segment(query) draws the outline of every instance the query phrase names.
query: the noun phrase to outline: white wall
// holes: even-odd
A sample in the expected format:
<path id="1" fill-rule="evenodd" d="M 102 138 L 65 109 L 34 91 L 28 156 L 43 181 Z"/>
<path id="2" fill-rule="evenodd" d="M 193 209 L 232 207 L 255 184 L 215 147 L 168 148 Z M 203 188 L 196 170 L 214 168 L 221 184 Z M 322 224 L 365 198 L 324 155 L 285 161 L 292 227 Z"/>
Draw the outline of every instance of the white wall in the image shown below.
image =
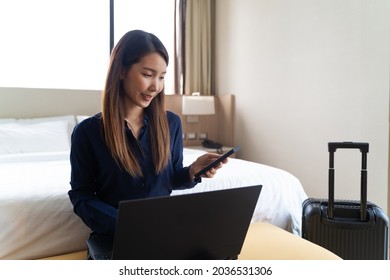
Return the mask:
<path id="1" fill-rule="evenodd" d="M 387 211 L 388 187 L 389 105 L 390 1 L 381 0 L 216 0 L 217 19 L 216 23 L 217 45 L 216 78 L 218 94 L 236 94 L 236 142 L 241 145 L 240 157 L 285 169 L 299 178 L 310 197 L 327 197 L 328 156 L 327 145 L 328 141 L 365 141 L 370 143 L 370 152 L 368 156 L 368 174 L 369 184 L 368 199 L 376 203 Z M 336 198 L 359 199 L 360 155 L 357 151 L 339 150 L 336 154 Z"/>

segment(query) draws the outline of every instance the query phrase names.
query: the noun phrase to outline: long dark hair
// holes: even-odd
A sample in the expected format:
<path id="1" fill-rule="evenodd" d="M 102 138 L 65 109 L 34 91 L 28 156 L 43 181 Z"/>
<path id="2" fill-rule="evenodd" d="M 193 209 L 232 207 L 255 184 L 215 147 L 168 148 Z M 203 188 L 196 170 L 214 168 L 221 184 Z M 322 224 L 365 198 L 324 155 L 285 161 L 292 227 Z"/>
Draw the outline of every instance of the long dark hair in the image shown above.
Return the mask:
<path id="1" fill-rule="evenodd" d="M 138 63 L 143 56 L 155 52 L 160 53 L 168 66 L 169 57 L 166 49 L 160 40 L 153 34 L 140 30 L 133 30 L 128 32 L 121 38 L 112 51 L 110 61 L 106 82 L 102 97 L 102 110 L 103 130 L 104 138 L 111 153 L 117 163 L 133 176 L 137 175 L 142 176 L 142 171 L 136 157 L 133 153 L 128 145 L 125 133 L 124 118 L 125 120 L 124 99 L 123 101 L 124 94 L 121 79 L 121 75 L 129 70 L 132 65 Z M 162 171 L 168 164 L 170 153 L 170 141 L 168 121 L 165 110 L 165 94 L 163 89 L 152 101 L 145 111 L 149 121 L 148 128 L 152 137 L 150 138 L 153 160 L 156 174 Z"/>

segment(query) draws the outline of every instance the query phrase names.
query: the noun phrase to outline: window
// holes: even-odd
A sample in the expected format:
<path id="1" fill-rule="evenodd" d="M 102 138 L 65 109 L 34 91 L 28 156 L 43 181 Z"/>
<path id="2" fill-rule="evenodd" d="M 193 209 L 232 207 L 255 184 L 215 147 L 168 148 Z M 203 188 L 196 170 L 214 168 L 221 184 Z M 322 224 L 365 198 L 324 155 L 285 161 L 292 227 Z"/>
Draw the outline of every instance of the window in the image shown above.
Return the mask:
<path id="1" fill-rule="evenodd" d="M 0 48 L 0 86 L 8 87 L 57 88 L 86 89 L 103 89 L 108 62 L 109 44 L 109 6 L 107 0 L 66 0 L 62 1 L 42 0 L 13 0 L 13 1 L 0 1 L 0 34 L 2 41 Z"/>
<path id="2" fill-rule="evenodd" d="M 109 0 L 13 0 L 11 1 L 0 1 L 0 36 L 2 40 L 0 47 L 0 87 L 58 88 L 77 89 L 103 89 L 109 60 L 109 14 Z M 171 61 L 166 79 L 166 92 L 173 91 L 173 68 L 174 0 L 115 0 L 115 43 L 127 31 L 133 29 L 143 29 L 156 34 L 165 44 L 171 57 Z"/>
<path id="3" fill-rule="evenodd" d="M 163 43 L 167 49 L 170 57 L 170 61 L 165 79 L 165 92 L 168 94 L 174 94 L 174 18 L 175 0 L 115 0 L 114 3 L 115 8 L 114 11 L 114 44 L 116 44 L 123 35 L 130 30 L 139 29 L 155 34 Z"/>

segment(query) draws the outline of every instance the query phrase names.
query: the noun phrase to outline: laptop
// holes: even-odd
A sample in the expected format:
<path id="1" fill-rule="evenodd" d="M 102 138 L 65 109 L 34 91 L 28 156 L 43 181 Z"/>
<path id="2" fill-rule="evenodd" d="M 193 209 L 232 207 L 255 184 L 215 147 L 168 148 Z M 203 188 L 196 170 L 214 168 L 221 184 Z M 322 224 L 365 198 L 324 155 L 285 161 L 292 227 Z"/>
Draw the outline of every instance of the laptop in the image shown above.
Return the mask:
<path id="1" fill-rule="evenodd" d="M 252 186 L 172 196 L 122 201 L 119 205 L 117 224 L 114 238 L 94 238 L 87 240 L 90 259 L 135 260 L 179 260 L 202 259 L 237 259 L 239 255 L 259 197 L 262 187 L 261 185 Z"/>

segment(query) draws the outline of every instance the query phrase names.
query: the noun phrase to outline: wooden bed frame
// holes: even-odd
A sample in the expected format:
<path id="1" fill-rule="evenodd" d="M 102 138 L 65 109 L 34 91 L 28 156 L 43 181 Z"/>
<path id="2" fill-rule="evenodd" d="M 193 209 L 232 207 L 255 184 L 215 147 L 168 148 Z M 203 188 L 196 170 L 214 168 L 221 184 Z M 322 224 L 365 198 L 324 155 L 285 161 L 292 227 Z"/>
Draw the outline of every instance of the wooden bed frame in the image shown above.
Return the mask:
<path id="1" fill-rule="evenodd" d="M 21 88 L 0 88 L 0 118 L 25 118 L 42 117 L 66 115 L 92 115 L 100 111 L 101 97 L 101 91 L 97 90 L 45 89 Z M 182 108 L 182 96 L 178 95 L 166 95 L 166 109 L 178 114 L 182 118 L 183 133 L 207 133 L 207 137 L 221 143 L 225 146 L 234 146 L 234 95 L 221 95 L 215 97 L 216 115 L 211 115 L 199 116 L 199 122 L 193 123 L 188 123 L 185 116 L 181 114 Z M 199 146 L 202 141 L 198 139 L 192 140 L 184 139 L 184 146 Z"/>
<path id="2" fill-rule="evenodd" d="M 85 90 L 43 89 L 11 88 L 0 88 L 0 118 L 30 118 L 69 115 L 92 115 L 100 111 L 101 91 Z M 259 223 L 250 226 L 240 259 L 338 259 L 335 255 L 320 247 L 275 226 L 263 223 Z M 183 133 L 207 133 L 209 138 L 222 143 L 226 146 L 234 146 L 234 95 L 224 95 L 216 96 L 216 115 L 199 116 L 199 123 L 188 123 L 181 113 L 182 96 L 176 95 L 166 95 L 166 108 L 176 113 L 182 118 Z M 85 259 L 86 251 L 52 257 L 47 259 Z M 190 140 L 184 139 L 184 146 L 199 146 L 202 140 Z"/>
<path id="3" fill-rule="evenodd" d="M 249 227 L 239 258 L 241 260 L 341 260 L 341 258 L 328 250 L 322 247 L 290 233 L 276 226 L 266 223 L 252 223 Z M 42 260 L 86 260 L 87 256 L 87 252 L 85 251 L 78 252 L 45 258 Z"/>

